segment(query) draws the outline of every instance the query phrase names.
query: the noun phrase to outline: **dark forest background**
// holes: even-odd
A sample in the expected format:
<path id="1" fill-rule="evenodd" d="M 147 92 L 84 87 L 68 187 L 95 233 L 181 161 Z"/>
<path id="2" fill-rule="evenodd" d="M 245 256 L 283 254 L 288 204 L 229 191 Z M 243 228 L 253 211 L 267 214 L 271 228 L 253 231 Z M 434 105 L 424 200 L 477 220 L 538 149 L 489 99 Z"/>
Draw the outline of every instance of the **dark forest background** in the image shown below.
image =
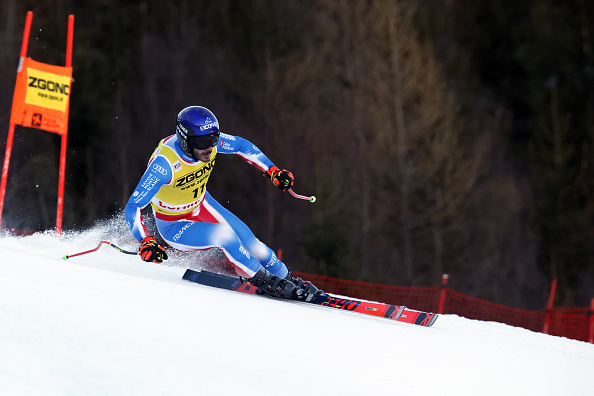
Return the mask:
<path id="1" fill-rule="evenodd" d="M 68 14 L 75 14 L 73 77 L 69 126 L 64 229 L 80 230 L 121 213 L 159 139 L 174 133 L 175 117 L 182 108 L 198 103 L 216 113 L 223 131 L 245 137 L 262 149 L 274 163 L 295 173 L 295 192 L 319 197 L 314 205 L 280 192 L 255 169 L 234 156 L 221 156 L 208 187 L 212 194 L 247 223 L 273 249 L 283 248 L 283 259 L 293 269 L 344 278 L 399 285 L 438 286 L 442 274 L 448 272 L 452 289 L 517 308 L 543 309 L 551 278 L 559 279 L 558 305 L 587 305 L 594 294 L 594 65 L 593 44 L 594 2 L 585 0 L 400 0 L 155 0 L 137 1 L 1 0 L 0 23 L 0 141 L 5 145 L 26 11 L 34 11 L 28 56 L 45 63 L 64 65 Z M 23 229 L 50 229 L 55 225 L 59 136 L 17 126 L 2 226 Z"/>

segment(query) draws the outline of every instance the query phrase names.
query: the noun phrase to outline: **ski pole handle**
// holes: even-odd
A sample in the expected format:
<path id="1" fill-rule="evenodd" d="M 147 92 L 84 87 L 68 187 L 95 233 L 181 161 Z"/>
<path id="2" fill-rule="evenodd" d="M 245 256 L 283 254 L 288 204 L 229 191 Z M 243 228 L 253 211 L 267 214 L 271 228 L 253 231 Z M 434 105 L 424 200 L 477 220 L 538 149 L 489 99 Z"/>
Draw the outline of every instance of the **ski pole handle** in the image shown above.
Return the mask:
<path id="1" fill-rule="evenodd" d="M 305 196 L 297 194 L 291 189 L 289 188 L 288 190 L 291 195 L 296 198 L 304 200 L 307 200 L 313 203 L 316 201 L 316 197 L 314 196 Z"/>
<path id="2" fill-rule="evenodd" d="M 97 251 L 103 244 L 106 244 L 110 246 L 120 252 L 125 254 L 134 255 L 138 255 L 139 253 L 140 252 L 128 251 L 124 250 L 115 245 L 108 241 L 101 241 L 97 246 L 96 248 L 90 250 L 77 253 L 69 255 L 64 255 L 61 259 L 66 260 L 72 257 L 74 257 L 90 253 Z"/>

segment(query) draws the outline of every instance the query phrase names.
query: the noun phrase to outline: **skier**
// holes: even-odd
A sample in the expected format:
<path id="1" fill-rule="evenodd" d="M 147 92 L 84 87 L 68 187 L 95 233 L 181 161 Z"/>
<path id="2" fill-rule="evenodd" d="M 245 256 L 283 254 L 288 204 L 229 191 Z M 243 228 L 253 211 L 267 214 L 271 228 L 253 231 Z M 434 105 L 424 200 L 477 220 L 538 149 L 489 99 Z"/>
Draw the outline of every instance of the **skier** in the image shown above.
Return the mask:
<path id="1" fill-rule="evenodd" d="M 247 225 L 213 198 L 205 188 L 218 153 L 237 154 L 247 162 L 259 169 L 283 192 L 292 187 L 294 180 L 292 173 L 286 170 L 277 168 L 258 148 L 246 139 L 220 132 L 218 120 L 209 109 L 199 106 L 191 106 L 182 110 L 177 117 L 176 133 L 161 140 L 148 162 L 148 166 L 125 207 L 125 218 L 130 229 L 140 243 L 140 256 L 144 261 L 159 263 L 168 258 L 166 252 L 148 232 L 143 222 L 141 210 L 150 203 L 153 211 L 157 228 L 166 243 L 177 249 L 187 251 L 203 250 L 215 247 L 221 249 L 238 274 L 260 289 L 263 293 L 284 298 L 303 300 L 314 294 L 325 294 L 312 284 L 293 276 L 285 264 L 279 260 L 273 250 L 257 239 Z"/>

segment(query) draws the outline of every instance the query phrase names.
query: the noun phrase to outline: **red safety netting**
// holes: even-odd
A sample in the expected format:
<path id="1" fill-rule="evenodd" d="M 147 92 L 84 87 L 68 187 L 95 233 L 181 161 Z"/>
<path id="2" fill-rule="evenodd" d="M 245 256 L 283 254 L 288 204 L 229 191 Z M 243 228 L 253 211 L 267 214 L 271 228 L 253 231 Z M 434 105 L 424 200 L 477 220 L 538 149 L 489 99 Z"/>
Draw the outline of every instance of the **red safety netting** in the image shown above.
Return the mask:
<path id="1" fill-rule="evenodd" d="M 521 327 L 534 331 L 542 331 L 545 317 L 545 312 L 533 311 L 505 306 L 500 304 L 494 303 L 447 289 L 444 307 L 444 314 L 455 314 L 472 319 L 487 321 L 494 321 L 507 324 L 512 326 Z"/>
<path id="2" fill-rule="evenodd" d="M 588 342 L 594 342 L 594 308 L 583 307 L 575 308 L 553 308 L 547 311 L 534 311 L 506 306 L 463 294 L 445 287 L 407 287 L 377 284 L 365 282 L 341 279 L 305 273 L 294 272 L 294 274 L 312 282 L 321 289 L 329 293 L 397 305 L 403 305 L 414 309 L 445 314 L 456 314 L 471 319 L 499 322 L 526 329 Z"/>
<path id="3" fill-rule="evenodd" d="M 555 335 L 592 343 L 594 330 L 592 326 L 593 325 L 594 313 L 592 309 L 585 307 L 575 307 L 573 308 L 553 308 L 549 313 L 549 327 L 548 334 Z"/>

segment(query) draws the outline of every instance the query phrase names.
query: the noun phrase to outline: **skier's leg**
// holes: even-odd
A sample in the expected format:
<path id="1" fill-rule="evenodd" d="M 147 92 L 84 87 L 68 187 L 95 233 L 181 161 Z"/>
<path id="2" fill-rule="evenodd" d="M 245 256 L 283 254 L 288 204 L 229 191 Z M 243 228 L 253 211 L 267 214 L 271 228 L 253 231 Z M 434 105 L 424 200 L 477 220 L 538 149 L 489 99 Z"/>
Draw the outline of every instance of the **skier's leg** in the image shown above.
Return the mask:
<path id="1" fill-rule="evenodd" d="M 163 239 L 171 246 L 177 249 L 185 251 L 205 250 L 211 248 L 218 248 L 222 250 L 228 260 L 236 269 L 239 275 L 249 278 L 253 276 L 259 269 L 260 263 L 250 255 L 245 246 L 241 243 L 233 230 L 227 224 L 209 223 L 205 223 L 190 221 L 175 221 L 171 222 L 162 220 L 156 218 L 156 224 Z"/>
<path id="2" fill-rule="evenodd" d="M 255 236 L 249 227 L 235 215 L 230 211 L 225 208 L 207 192 L 201 208 L 199 217 L 201 221 L 205 221 L 216 222 L 229 225 L 234 230 L 242 244 L 246 247 L 250 254 L 258 260 L 262 265 L 266 269 L 276 276 L 283 278 L 287 276 L 288 270 L 285 264 L 277 258 L 275 252 L 257 238 Z"/>
<path id="3" fill-rule="evenodd" d="M 290 280 L 275 276 L 267 270 L 250 254 L 229 225 L 217 223 L 205 223 L 190 221 L 178 221 L 172 222 L 156 219 L 157 226 L 162 237 L 169 245 L 177 249 L 186 251 L 203 250 L 215 247 L 221 249 L 230 263 L 234 266 L 238 275 L 245 277 L 263 292 L 270 295 L 291 299 L 300 299 L 305 293 Z"/>
<path id="4" fill-rule="evenodd" d="M 290 281 L 307 293 L 314 294 L 325 294 L 309 281 L 305 281 L 298 277 L 294 277 L 285 264 L 279 260 L 273 250 L 256 238 L 250 228 L 234 214 L 222 206 L 207 192 L 201 208 L 200 217 L 203 217 L 204 221 L 214 221 L 229 224 L 237 234 L 240 240 L 248 249 L 251 254 L 272 274 Z"/>

